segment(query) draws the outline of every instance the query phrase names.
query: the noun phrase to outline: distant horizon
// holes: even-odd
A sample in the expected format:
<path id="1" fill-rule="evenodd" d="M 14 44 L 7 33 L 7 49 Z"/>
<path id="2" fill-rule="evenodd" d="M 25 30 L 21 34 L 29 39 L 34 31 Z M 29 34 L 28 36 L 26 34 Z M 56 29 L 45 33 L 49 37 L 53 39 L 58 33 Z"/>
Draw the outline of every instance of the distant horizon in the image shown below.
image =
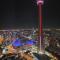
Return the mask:
<path id="1" fill-rule="evenodd" d="M 0 31 L 3 30 L 21 30 L 19 29 L 23 30 L 25 29 L 26 30 L 31 30 L 38 29 L 40 28 L 36 28 L 32 27 L 33 28 L 10 28 L 0 29 Z M 50 30 L 48 29 L 56 30 L 54 29 L 60 30 L 60 28 L 42 28 L 45 29 Z"/>

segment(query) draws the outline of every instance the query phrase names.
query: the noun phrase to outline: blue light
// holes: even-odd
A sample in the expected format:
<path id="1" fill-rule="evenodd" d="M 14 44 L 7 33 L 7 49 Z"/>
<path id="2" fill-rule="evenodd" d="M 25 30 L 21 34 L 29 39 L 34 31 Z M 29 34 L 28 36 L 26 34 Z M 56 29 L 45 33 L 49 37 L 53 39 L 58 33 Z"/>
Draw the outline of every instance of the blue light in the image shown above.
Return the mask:
<path id="1" fill-rule="evenodd" d="M 30 40 L 27 40 L 26 43 L 26 45 L 34 45 L 35 44 L 34 41 Z"/>
<path id="2" fill-rule="evenodd" d="M 12 44 L 13 46 L 18 47 L 18 46 L 22 46 L 21 39 L 17 39 L 13 41 Z"/>

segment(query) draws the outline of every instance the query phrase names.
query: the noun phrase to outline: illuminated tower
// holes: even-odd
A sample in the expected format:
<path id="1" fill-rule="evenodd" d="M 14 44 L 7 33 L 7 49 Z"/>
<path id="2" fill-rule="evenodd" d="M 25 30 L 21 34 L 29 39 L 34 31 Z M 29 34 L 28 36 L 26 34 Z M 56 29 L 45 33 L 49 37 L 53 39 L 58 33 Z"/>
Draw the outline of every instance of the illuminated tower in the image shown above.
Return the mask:
<path id="1" fill-rule="evenodd" d="M 40 51 L 38 52 L 43 53 L 44 53 L 44 43 L 43 38 L 43 34 L 42 21 L 42 6 L 44 2 L 43 0 L 37 0 L 38 11 L 39 17 L 39 47 Z"/>

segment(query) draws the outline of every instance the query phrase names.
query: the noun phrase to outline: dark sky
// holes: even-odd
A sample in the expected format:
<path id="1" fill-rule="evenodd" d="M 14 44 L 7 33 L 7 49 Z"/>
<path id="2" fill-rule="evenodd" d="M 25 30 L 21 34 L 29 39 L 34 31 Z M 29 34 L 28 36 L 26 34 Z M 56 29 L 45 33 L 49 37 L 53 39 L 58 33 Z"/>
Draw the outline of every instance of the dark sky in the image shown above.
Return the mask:
<path id="1" fill-rule="evenodd" d="M 38 10 L 36 5 L 36 1 L 34 0 L 4 0 L 0 1 L 0 29 L 3 29 L 8 28 L 6 29 L 13 28 L 27 27 L 37 27 L 38 25 Z M 45 2 L 43 6 L 43 12 L 42 10 L 43 14 L 43 27 L 54 27 L 55 29 L 55 27 L 59 28 L 60 26 L 60 5 L 59 0 L 45 0 Z"/>
<path id="2" fill-rule="evenodd" d="M 50 27 L 55 28 L 60 28 L 60 1 L 58 0 L 47 0 L 49 1 L 46 0 L 46 1 L 43 7 L 43 23 L 44 27 L 49 27 L 52 28 Z"/>

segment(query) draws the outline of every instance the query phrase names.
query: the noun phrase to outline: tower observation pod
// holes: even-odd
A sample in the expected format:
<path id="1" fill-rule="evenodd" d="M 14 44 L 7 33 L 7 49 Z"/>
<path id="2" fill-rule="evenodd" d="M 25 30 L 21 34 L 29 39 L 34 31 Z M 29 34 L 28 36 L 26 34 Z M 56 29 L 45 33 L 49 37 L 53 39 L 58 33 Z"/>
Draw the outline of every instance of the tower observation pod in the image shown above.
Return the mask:
<path id="1" fill-rule="evenodd" d="M 37 0 L 37 4 L 39 17 L 39 35 L 38 40 L 39 38 L 38 42 L 39 46 L 39 52 L 40 54 L 44 54 L 45 49 L 43 48 L 45 48 L 44 45 L 43 35 L 43 31 L 42 20 L 42 6 L 44 2 L 43 0 Z"/>

